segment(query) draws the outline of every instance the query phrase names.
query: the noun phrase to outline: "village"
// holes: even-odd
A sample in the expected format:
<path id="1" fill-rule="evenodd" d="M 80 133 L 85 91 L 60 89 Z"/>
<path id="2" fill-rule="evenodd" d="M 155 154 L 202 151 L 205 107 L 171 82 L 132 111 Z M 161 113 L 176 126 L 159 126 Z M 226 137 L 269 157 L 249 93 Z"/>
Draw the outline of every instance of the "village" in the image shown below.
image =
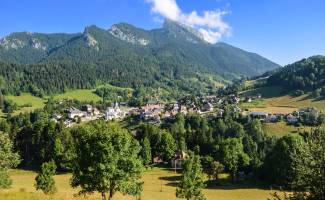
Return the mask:
<path id="1" fill-rule="evenodd" d="M 71 127 L 77 123 L 93 121 L 98 119 L 113 120 L 122 120 L 128 117 L 137 117 L 145 122 L 149 124 L 160 125 L 164 119 L 173 118 L 179 113 L 185 115 L 194 114 L 210 116 L 223 116 L 226 112 L 244 117 L 256 118 L 265 123 L 274 123 L 282 121 L 286 122 L 289 125 L 297 125 L 302 122 L 306 123 L 310 120 L 316 119 L 319 115 L 319 111 L 314 108 L 301 108 L 291 113 L 278 113 L 256 112 L 241 108 L 241 103 L 251 103 L 253 99 L 261 99 L 263 95 L 259 94 L 252 97 L 240 97 L 234 94 L 218 97 L 214 95 L 207 96 L 185 97 L 176 102 L 167 103 L 161 102 L 158 100 L 148 100 L 144 106 L 134 107 L 129 106 L 127 102 L 114 102 L 110 106 L 103 109 L 99 109 L 95 105 L 87 104 L 82 105 L 79 109 L 72 106 L 64 109 L 64 114 L 57 114 L 53 115 L 52 120 L 56 122 L 63 120 L 66 127 Z"/>

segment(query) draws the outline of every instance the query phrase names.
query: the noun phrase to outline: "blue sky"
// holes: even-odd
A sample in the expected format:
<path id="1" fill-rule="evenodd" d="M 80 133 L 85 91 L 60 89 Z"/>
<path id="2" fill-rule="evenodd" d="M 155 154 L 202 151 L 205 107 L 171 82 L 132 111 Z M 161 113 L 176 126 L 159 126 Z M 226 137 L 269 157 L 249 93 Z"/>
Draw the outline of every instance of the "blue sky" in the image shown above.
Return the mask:
<path id="1" fill-rule="evenodd" d="M 325 0 L 319 0 L 0 0 L 0 38 L 12 32 L 22 31 L 41 32 L 82 32 L 85 26 L 94 24 L 107 30 L 113 23 L 126 22 L 145 29 L 157 28 L 161 26 L 161 21 L 166 17 L 188 24 L 196 28 L 206 36 L 207 40 L 212 42 L 221 41 L 264 56 L 279 64 L 284 65 L 315 54 L 325 54 Z"/>

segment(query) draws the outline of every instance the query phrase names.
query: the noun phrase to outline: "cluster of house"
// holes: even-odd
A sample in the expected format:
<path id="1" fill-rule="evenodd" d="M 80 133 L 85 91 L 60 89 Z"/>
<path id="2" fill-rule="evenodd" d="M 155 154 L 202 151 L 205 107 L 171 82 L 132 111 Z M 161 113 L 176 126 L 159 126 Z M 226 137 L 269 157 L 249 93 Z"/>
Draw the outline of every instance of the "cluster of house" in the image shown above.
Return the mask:
<path id="1" fill-rule="evenodd" d="M 71 107 L 64 110 L 64 111 L 67 115 L 67 119 L 64 122 L 65 125 L 68 126 L 68 127 L 73 125 L 73 121 L 78 118 L 81 120 L 79 121 L 89 121 L 97 119 L 101 117 L 101 114 L 99 110 L 95 107 L 91 105 L 87 104 L 81 107 L 81 109 L 78 109 L 74 107 Z M 61 115 L 54 115 L 56 116 L 60 116 L 60 120 L 62 117 Z"/>
<path id="2" fill-rule="evenodd" d="M 135 115 L 139 116 L 148 123 L 155 124 L 161 124 L 161 118 L 165 118 L 174 117 L 176 114 L 181 113 L 185 115 L 190 114 L 202 114 L 209 113 L 214 111 L 214 107 L 218 105 L 223 105 L 224 99 L 213 96 L 201 96 L 196 98 L 196 102 L 200 102 L 201 107 L 197 107 L 193 101 L 189 99 L 183 102 L 181 101 L 173 103 L 165 104 L 160 102 L 156 100 L 151 100 L 147 102 L 144 106 L 138 107 L 129 107 L 127 103 L 125 102 L 114 103 L 109 107 L 102 113 L 95 107 L 91 105 L 84 105 L 79 109 L 72 107 L 65 110 L 66 115 L 67 113 L 67 118 L 65 122 L 67 126 L 70 126 L 76 118 L 80 118 L 81 121 L 87 121 L 94 120 L 100 118 L 104 118 L 107 120 L 117 120 L 125 118 L 127 116 Z M 239 98 L 234 95 L 230 97 L 235 101 L 239 101 Z M 236 106 L 234 112 L 241 112 L 240 108 Z M 224 113 L 224 109 L 218 109 L 218 111 L 221 115 Z"/>
<path id="3" fill-rule="evenodd" d="M 122 119 L 126 116 L 126 112 L 121 109 L 120 106 L 124 105 L 122 103 L 122 105 L 116 102 L 117 103 L 113 103 L 111 107 L 107 107 L 107 109 L 105 113 L 105 119 L 108 120 L 118 119 Z"/>
<path id="4" fill-rule="evenodd" d="M 317 109 L 313 108 L 301 108 L 303 109 L 299 109 L 299 110 L 289 114 L 286 117 L 286 119 L 289 124 L 298 124 L 296 123 L 300 122 L 302 116 L 303 117 L 305 115 L 311 115 L 317 117 L 319 115 L 319 111 Z"/>
<path id="5" fill-rule="evenodd" d="M 250 117 L 255 118 L 257 118 L 265 122 L 277 122 L 283 119 L 289 124 L 293 124 L 292 125 L 299 123 L 303 115 L 312 115 L 317 116 L 319 112 L 317 109 L 313 108 L 303 108 L 296 111 L 292 112 L 294 113 L 284 114 L 273 114 L 265 112 L 251 112 L 249 113 Z"/>

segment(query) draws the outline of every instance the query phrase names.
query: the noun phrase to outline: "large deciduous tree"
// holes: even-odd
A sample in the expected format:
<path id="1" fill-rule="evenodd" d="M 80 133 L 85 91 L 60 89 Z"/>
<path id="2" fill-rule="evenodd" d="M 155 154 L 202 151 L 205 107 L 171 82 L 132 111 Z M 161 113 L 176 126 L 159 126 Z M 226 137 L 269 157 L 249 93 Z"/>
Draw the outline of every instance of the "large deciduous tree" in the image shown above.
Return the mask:
<path id="1" fill-rule="evenodd" d="M 238 170 L 243 168 L 249 165 L 250 158 L 249 157 L 244 151 L 243 145 L 241 139 L 239 138 L 228 138 L 221 142 L 221 148 L 220 148 L 223 161 L 227 169 L 231 172 L 233 180 L 236 180 L 236 177 Z"/>
<path id="2" fill-rule="evenodd" d="M 73 187 L 81 187 L 80 193 L 90 193 L 97 192 L 101 193 L 103 200 L 107 199 L 107 193 L 109 196 L 109 200 L 113 199 L 114 194 L 118 191 L 129 195 L 140 196 L 143 186 L 143 182 L 140 181 L 143 169 L 142 161 L 139 155 L 141 147 L 128 131 L 122 128 L 118 124 L 112 123 L 107 123 L 103 121 L 99 121 L 73 130 L 75 141 L 75 150 L 76 156 L 73 162 L 73 174 L 71 183 Z"/>
<path id="3" fill-rule="evenodd" d="M 284 200 L 325 200 L 325 127 L 322 126 L 308 134 L 304 143 L 300 143 L 299 147 L 294 151 L 290 151 L 291 165 L 291 169 L 295 175 L 291 181 L 291 186 L 294 191 L 292 194 L 286 194 Z M 274 194 L 274 200 L 282 200 L 281 196 L 277 194 Z"/>
<path id="4" fill-rule="evenodd" d="M 203 194 L 202 190 L 205 186 L 204 181 L 204 176 L 202 172 L 202 168 L 200 160 L 200 156 L 196 155 L 192 152 L 189 152 L 189 158 L 184 162 L 182 176 L 177 188 L 176 193 L 176 197 L 180 198 L 184 198 L 188 200 L 205 200 L 204 194 Z"/>

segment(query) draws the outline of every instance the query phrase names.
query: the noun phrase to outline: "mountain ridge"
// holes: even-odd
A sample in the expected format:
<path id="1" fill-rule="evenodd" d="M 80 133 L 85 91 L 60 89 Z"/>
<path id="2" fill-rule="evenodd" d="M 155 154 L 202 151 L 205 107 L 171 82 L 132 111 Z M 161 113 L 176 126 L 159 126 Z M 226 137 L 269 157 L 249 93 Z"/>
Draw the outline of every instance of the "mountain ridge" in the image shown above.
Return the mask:
<path id="1" fill-rule="evenodd" d="M 205 72 L 215 74 L 229 80 L 243 76 L 253 76 L 258 75 L 281 66 L 257 54 L 248 52 L 225 43 L 220 43 L 212 44 L 205 42 L 198 32 L 191 28 L 170 20 L 166 20 L 162 28 L 147 30 L 142 29 L 126 23 L 120 23 L 112 25 L 110 29 L 103 29 L 94 25 L 85 27 L 84 32 L 71 34 L 59 33 L 55 34 L 35 33 L 24 32 L 14 33 L 0 39 L 0 60 L 7 62 L 23 64 L 32 64 L 46 62 L 51 62 L 61 60 L 82 60 L 86 62 L 100 62 L 117 57 L 123 58 L 129 55 L 133 55 L 137 57 L 143 57 L 157 63 L 157 68 L 165 70 L 180 71 L 185 71 L 193 73 Z"/>

